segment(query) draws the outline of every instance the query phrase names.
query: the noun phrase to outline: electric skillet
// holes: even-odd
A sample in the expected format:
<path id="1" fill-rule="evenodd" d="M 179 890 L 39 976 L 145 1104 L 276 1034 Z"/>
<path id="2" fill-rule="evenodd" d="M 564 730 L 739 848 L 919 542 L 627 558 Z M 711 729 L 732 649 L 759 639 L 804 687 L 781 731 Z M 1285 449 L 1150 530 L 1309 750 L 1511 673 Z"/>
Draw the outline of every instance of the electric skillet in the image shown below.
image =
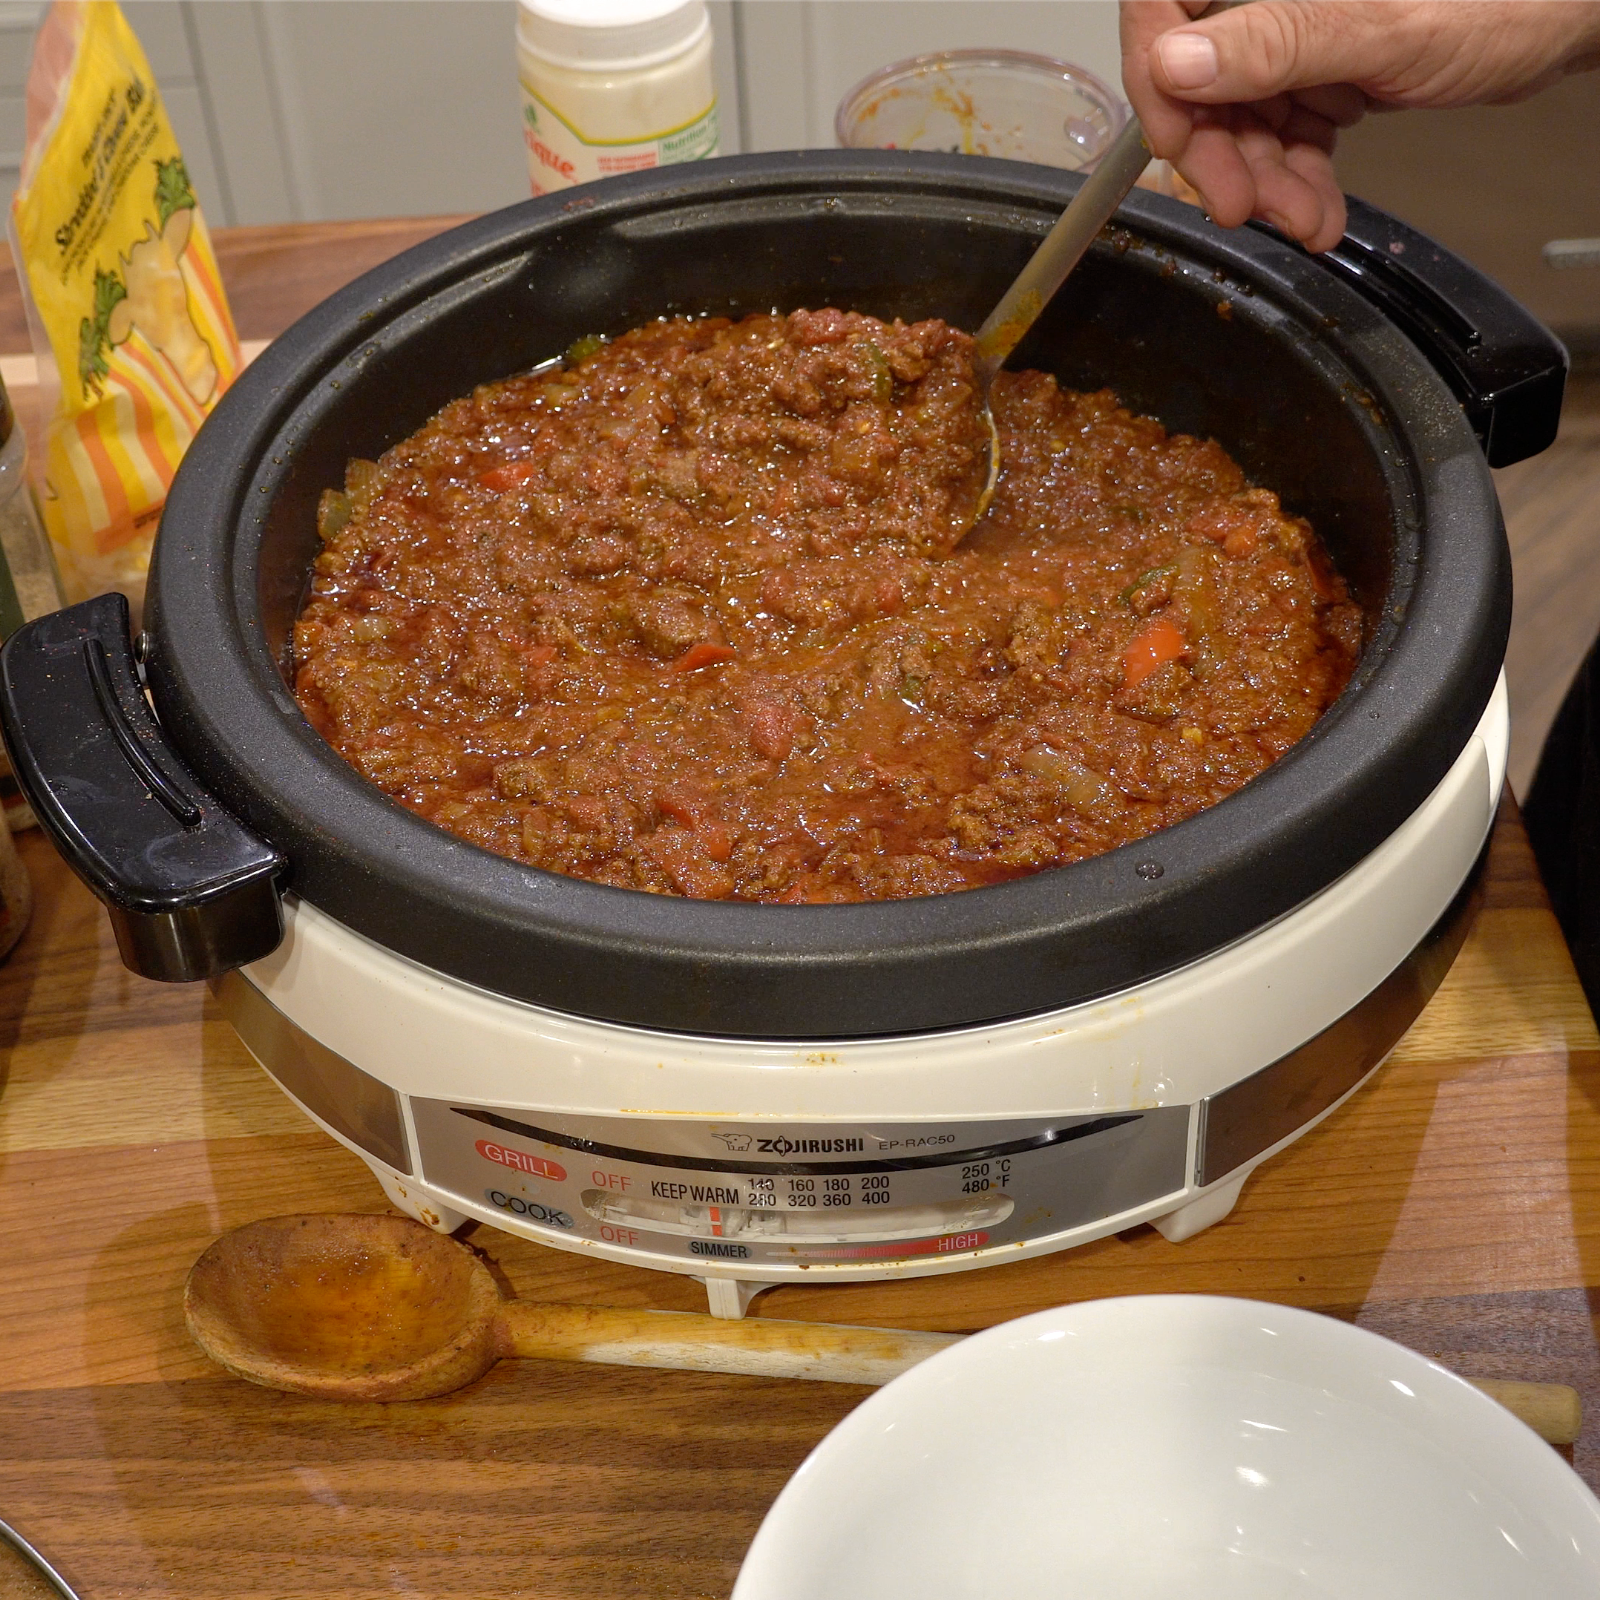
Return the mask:
<path id="1" fill-rule="evenodd" d="M 1367 615 L 1367 646 L 1350 687 L 1307 738 L 1251 785 L 1183 824 L 1093 860 L 990 888 L 884 904 L 776 908 L 651 896 L 546 874 L 455 840 L 373 790 L 311 730 L 289 691 L 288 641 L 316 547 L 315 502 L 353 456 L 375 457 L 470 387 L 657 316 L 826 305 L 975 326 L 1077 188 L 1077 176 L 1016 163 L 902 152 L 813 152 L 725 159 L 618 178 L 495 213 L 421 245 L 355 282 L 294 325 L 237 382 L 194 442 L 172 486 L 152 567 L 146 632 L 132 645 L 121 597 L 106 596 L 29 624 L 0 654 L 0 719 L 21 782 L 48 832 L 109 909 L 126 963 L 155 979 L 212 980 L 251 1051 L 310 1115 L 369 1162 L 393 1201 L 439 1228 L 475 1216 L 556 1244 L 706 1276 L 715 1308 L 737 1315 L 754 1286 L 798 1278 L 941 1271 L 1074 1243 L 1147 1219 L 1178 1239 L 1226 1213 L 1248 1172 L 1350 1094 L 1407 1027 L 1455 954 L 1504 771 L 1509 559 L 1488 467 L 1534 454 L 1554 437 L 1566 367 L 1561 345 L 1493 284 L 1422 236 L 1358 201 L 1339 250 L 1315 259 L 1266 231 L 1217 229 L 1192 207 L 1137 192 L 1014 357 L 1220 443 L 1319 532 Z"/>

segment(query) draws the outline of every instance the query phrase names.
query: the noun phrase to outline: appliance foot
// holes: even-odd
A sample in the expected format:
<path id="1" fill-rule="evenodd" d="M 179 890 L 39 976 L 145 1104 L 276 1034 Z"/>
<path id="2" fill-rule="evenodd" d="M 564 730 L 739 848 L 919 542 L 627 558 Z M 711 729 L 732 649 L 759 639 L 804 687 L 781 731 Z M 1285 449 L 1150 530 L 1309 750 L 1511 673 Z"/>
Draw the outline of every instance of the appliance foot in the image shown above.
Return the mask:
<path id="1" fill-rule="evenodd" d="M 710 1278 L 701 1279 L 706 1289 L 710 1314 L 714 1317 L 731 1320 L 739 1320 L 745 1316 L 748 1305 L 755 1296 L 765 1290 L 776 1286 L 776 1282 Z"/>
<path id="2" fill-rule="evenodd" d="M 439 1203 L 430 1195 L 412 1185 L 411 1181 L 368 1163 L 388 1199 L 403 1212 L 437 1232 L 450 1234 L 468 1221 L 467 1215 Z"/>
<path id="3" fill-rule="evenodd" d="M 1225 1218 L 1235 1206 L 1245 1181 L 1255 1169 L 1251 1166 L 1231 1179 L 1213 1187 L 1203 1195 L 1152 1221 L 1152 1225 L 1171 1243 L 1182 1242 Z"/>

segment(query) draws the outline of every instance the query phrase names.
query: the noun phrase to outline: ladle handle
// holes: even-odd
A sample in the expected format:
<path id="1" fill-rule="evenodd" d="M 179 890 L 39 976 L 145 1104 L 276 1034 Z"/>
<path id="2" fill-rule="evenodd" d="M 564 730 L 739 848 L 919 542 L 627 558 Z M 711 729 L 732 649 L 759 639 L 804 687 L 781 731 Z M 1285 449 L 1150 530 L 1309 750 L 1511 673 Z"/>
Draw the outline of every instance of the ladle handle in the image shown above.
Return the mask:
<path id="1" fill-rule="evenodd" d="M 979 368 L 986 381 L 998 371 L 1120 205 L 1152 158 L 1139 121 L 1134 116 L 1121 132 L 976 334 Z"/>
<path id="2" fill-rule="evenodd" d="M 733 1373 L 871 1385 L 883 1385 L 913 1365 L 962 1340 L 958 1335 L 766 1319 L 724 1320 L 697 1313 L 509 1302 L 501 1308 L 501 1350 L 517 1357 Z"/>

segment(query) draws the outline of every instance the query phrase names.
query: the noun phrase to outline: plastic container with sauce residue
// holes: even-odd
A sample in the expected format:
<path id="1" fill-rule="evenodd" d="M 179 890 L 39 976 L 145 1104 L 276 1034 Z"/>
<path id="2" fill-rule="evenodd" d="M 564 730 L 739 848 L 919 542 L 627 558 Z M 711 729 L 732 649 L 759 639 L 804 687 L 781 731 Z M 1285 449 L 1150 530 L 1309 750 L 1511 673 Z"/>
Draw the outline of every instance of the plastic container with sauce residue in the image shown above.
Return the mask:
<path id="1" fill-rule="evenodd" d="M 1087 69 L 1043 55 L 996 49 L 966 49 L 918 56 L 880 69 L 851 89 L 841 101 L 834 123 L 840 147 L 933 150 L 1007 158 L 1072 170 L 1091 171 L 1128 119 L 1128 110 L 1120 96 Z"/>
<path id="2" fill-rule="evenodd" d="M 710 157 L 719 153 L 710 23 L 703 0 L 520 0 L 517 38 L 524 127 L 532 190 L 537 196 L 607 176 Z"/>

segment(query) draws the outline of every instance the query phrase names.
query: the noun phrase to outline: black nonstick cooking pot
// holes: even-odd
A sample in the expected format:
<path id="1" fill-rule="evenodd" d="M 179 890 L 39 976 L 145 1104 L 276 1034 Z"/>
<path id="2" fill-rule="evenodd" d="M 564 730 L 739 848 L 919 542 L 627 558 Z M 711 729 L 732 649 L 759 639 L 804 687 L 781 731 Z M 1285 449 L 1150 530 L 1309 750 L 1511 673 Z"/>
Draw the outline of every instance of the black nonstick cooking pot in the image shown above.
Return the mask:
<path id="1" fill-rule="evenodd" d="M 1543 448 L 1554 433 L 1566 364 L 1560 345 L 1492 284 L 1392 218 L 1354 203 L 1351 234 L 1333 257 L 1314 258 L 1264 231 L 1225 232 L 1179 203 L 1137 193 L 1013 358 L 1079 387 L 1107 386 L 1172 429 L 1215 437 L 1291 510 L 1311 518 L 1366 612 L 1368 642 L 1352 684 L 1306 740 L 1243 790 L 1181 825 L 1095 859 L 991 888 L 884 904 L 782 907 L 685 901 L 573 881 L 496 857 L 439 831 L 368 786 L 308 726 L 289 689 L 288 641 L 316 547 L 315 504 L 353 456 L 376 457 L 455 395 L 558 354 L 580 334 L 613 334 L 659 315 L 830 305 L 975 327 L 1076 189 L 1077 177 L 1024 164 L 897 152 L 809 152 L 736 158 L 620 178 L 493 214 L 413 249 L 337 294 L 278 339 L 237 382 L 193 444 L 174 483 L 157 544 L 141 663 L 160 726 L 147 713 L 116 597 L 41 619 L 6 646 L 0 712 L 21 779 L 42 819 L 112 911 L 126 960 L 152 977 L 197 978 L 266 953 L 281 935 L 280 894 L 292 893 L 419 965 L 512 998 L 617 1022 L 720 1035 L 830 1038 L 958 1026 L 1056 1008 L 1139 984 L 1262 928 L 1332 882 L 1380 844 L 1438 784 L 1479 721 L 1502 661 L 1510 610 L 1509 556 L 1485 457 L 1498 464 Z"/>

